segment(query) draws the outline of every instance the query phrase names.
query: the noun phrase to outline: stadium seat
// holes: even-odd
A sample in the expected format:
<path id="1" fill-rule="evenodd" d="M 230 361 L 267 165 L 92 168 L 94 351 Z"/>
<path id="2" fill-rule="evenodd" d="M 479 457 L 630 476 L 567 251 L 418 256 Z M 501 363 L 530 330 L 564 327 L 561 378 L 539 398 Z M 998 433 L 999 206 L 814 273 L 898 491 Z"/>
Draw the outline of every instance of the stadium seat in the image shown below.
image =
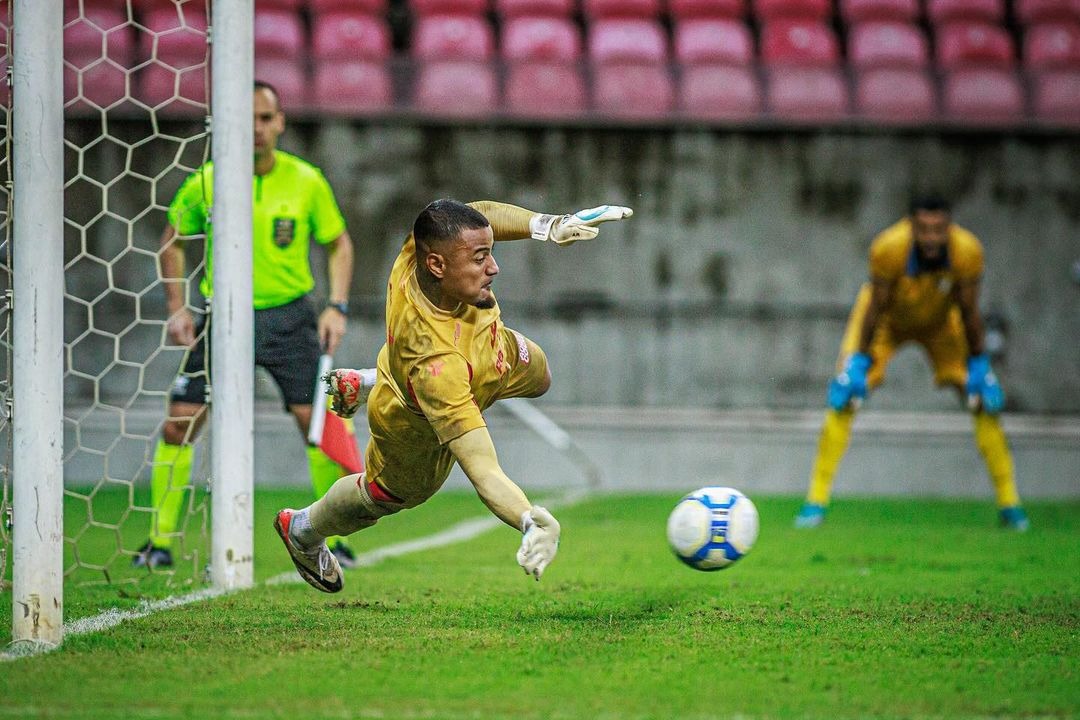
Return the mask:
<path id="1" fill-rule="evenodd" d="M 495 43 L 493 30 L 486 18 L 479 16 L 451 15 L 435 15 L 418 18 L 413 28 L 412 57 L 423 60 L 468 60 L 487 61 L 493 57 Z"/>
<path id="2" fill-rule="evenodd" d="M 868 69 L 858 74 L 855 92 L 855 111 L 861 118 L 884 124 L 918 124 L 934 120 L 937 114 L 936 101 L 933 84 L 927 74 L 921 70 L 897 68 Z"/>
<path id="3" fill-rule="evenodd" d="M 785 67 L 771 69 L 766 93 L 770 112 L 777 119 L 793 122 L 806 123 L 834 121 L 845 119 L 849 116 L 849 95 L 846 81 L 839 71 L 823 68 Z"/>
<path id="4" fill-rule="evenodd" d="M 572 16 L 576 7 L 576 0 L 496 0 L 495 5 L 497 14 L 504 19 L 520 17 L 557 17 L 568 18 Z"/>
<path id="5" fill-rule="evenodd" d="M 593 70 L 593 99 L 595 111 L 600 115 L 613 118 L 642 120 L 666 118 L 674 108 L 674 92 L 667 64 L 657 63 L 635 65 L 631 64 L 614 63 L 595 66 Z"/>
<path id="6" fill-rule="evenodd" d="M 1027 25 L 1045 22 L 1067 22 L 1071 21 L 1080 22 L 1080 0 L 1015 0 L 1013 8 L 1016 17 L 1020 23 Z"/>
<path id="7" fill-rule="evenodd" d="M 1024 67 L 1030 70 L 1080 69 L 1080 23 L 1045 23 L 1028 27 L 1024 37 Z"/>
<path id="8" fill-rule="evenodd" d="M 167 67 L 155 62 L 140 70 L 137 75 L 138 84 L 135 98 L 164 115 L 179 116 L 201 115 L 206 113 L 208 100 L 208 74 L 206 65 L 191 66 L 178 69 Z"/>
<path id="9" fill-rule="evenodd" d="M 951 70 L 967 67 L 993 67 L 1005 69 L 1014 66 L 1014 56 L 1012 40 L 1003 27 L 980 23 L 957 23 L 948 24 L 940 28 L 936 37 L 936 55 L 939 68 L 945 70 Z"/>
<path id="10" fill-rule="evenodd" d="M 65 57 L 63 76 L 65 108 L 73 110 L 92 108 L 107 108 L 124 100 L 127 95 L 127 87 L 126 83 L 127 71 L 104 60 L 99 50 L 93 54 L 82 56 L 74 55 Z"/>
<path id="11" fill-rule="evenodd" d="M 927 0 L 926 13 L 932 24 L 937 25 L 959 21 L 982 22 L 999 25 L 1003 24 L 1005 12 L 1004 0 Z"/>
<path id="12" fill-rule="evenodd" d="M 753 41 L 748 27 L 743 21 L 727 19 L 691 19 L 678 22 L 674 29 L 674 52 L 676 60 L 683 64 L 748 64 L 752 62 L 754 54 Z"/>
<path id="13" fill-rule="evenodd" d="M 305 107 L 309 104 L 308 99 L 309 82 L 305 70 L 303 57 L 291 58 L 268 57 L 264 58 L 256 56 L 254 64 L 254 78 L 269 83 L 277 90 L 282 108 L 286 110 L 294 110 Z"/>
<path id="14" fill-rule="evenodd" d="M 6 106 L 10 100 L 10 89 L 8 86 L 7 82 L 0 82 L 0 105 Z M 5 54 L 4 56 L 0 57 L 0 77 L 6 77 L 9 65 L 8 64 L 8 59 Z"/>
<path id="15" fill-rule="evenodd" d="M 660 0 L 582 0 L 582 12 L 585 17 L 591 20 L 602 18 L 633 18 L 654 19 L 660 16 L 661 9 Z"/>
<path id="16" fill-rule="evenodd" d="M 316 18 L 323 13 L 342 12 L 353 14 L 384 15 L 388 8 L 388 0 L 307 0 L 307 5 L 312 18 Z"/>
<path id="17" fill-rule="evenodd" d="M 458 61 L 435 61 L 424 64 L 415 80 L 413 99 L 415 109 L 423 113 L 468 118 L 479 118 L 488 117 L 496 110 L 498 94 L 495 74 L 490 64 L 486 62 Z"/>
<path id="18" fill-rule="evenodd" d="M 668 11 L 673 20 L 677 21 L 682 20 L 704 18 L 742 18 L 746 12 L 746 0 L 668 0 Z"/>
<path id="19" fill-rule="evenodd" d="M 128 68 L 134 57 L 135 49 L 135 29 L 129 22 L 125 12 L 112 8 L 87 5 L 80 14 L 78 8 L 65 7 L 65 26 L 63 32 L 64 53 L 66 58 L 101 58 L 104 52 L 106 57 Z"/>
<path id="20" fill-rule="evenodd" d="M 388 25 L 382 18 L 360 13 L 333 11 L 314 16 L 312 24 L 312 56 L 315 61 L 336 60 L 385 59 L 391 54 L 391 39 Z"/>
<path id="21" fill-rule="evenodd" d="M 490 8 L 490 0 L 408 0 L 408 5 L 414 16 L 425 17 L 435 15 L 462 15 L 483 16 Z"/>
<path id="22" fill-rule="evenodd" d="M 805 67 L 831 67 L 839 62 L 839 53 L 837 39 L 831 28 L 823 23 L 811 20 L 794 20 L 787 19 L 772 21 L 761 28 L 761 44 L 760 53 L 763 61 L 769 64 L 787 64 Z"/>
<path id="23" fill-rule="evenodd" d="M 848 60 L 853 66 L 863 69 L 878 67 L 904 67 L 921 69 L 929 66 L 929 48 L 927 39 L 918 26 L 908 23 L 875 21 L 860 23 L 850 28 L 848 34 Z"/>
<path id="24" fill-rule="evenodd" d="M 943 113 L 946 119 L 962 123 L 981 124 L 1014 123 L 1024 118 L 1024 101 L 1022 89 L 1014 72 L 992 68 L 958 70 L 947 74 L 944 80 L 942 95 Z"/>
<path id="25" fill-rule="evenodd" d="M 761 90 L 752 68 L 723 65 L 695 65 L 683 68 L 679 86 L 679 106 L 685 117 L 697 120 L 724 120 L 731 121 L 757 119 L 761 110 Z"/>
<path id="26" fill-rule="evenodd" d="M 327 60 L 315 63 L 312 86 L 312 104 L 319 110 L 337 113 L 360 114 L 387 109 L 393 107 L 393 92 L 391 79 L 384 63 L 380 61 L 358 60 Z"/>
<path id="27" fill-rule="evenodd" d="M 284 10 L 292 12 L 298 12 L 305 6 L 305 0 L 256 0 L 256 12 L 267 10 Z"/>
<path id="28" fill-rule="evenodd" d="M 582 41 L 578 25 L 567 18 L 555 17 L 516 17 L 507 21 L 503 26 L 501 41 L 501 56 L 507 60 L 541 60 L 570 62 L 579 60 L 582 55 Z"/>
<path id="29" fill-rule="evenodd" d="M 846 24 L 875 21 L 915 22 L 919 16 L 919 0 L 840 0 L 840 13 Z"/>
<path id="30" fill-rule="evenodd" d="M 668 58 L 668 45 L 667 38 L 660 24 L 653 20 L 618 19 L 596 20 L 588 28 L 588 53 L 591 60 L 598 63 L 621 62 L 666 62 Z"/>
<path id="31" fill-rule="evenodd" d="M 142 34 L 142 39 L 145 44 L 143 50 L 146 57 L 153 56 L 176 67 L 185 67 L 205 59 L 208 55 L 206 15 L 200 10 L 188 10 L 185 4 L 183 13 L 179 14 L 175 8 L 162 8 L 149 13 L 144 18 L 141 24 L 151 32 Z M 184 60 L 184 65 L 178 65 L 173 61 Z"/>
<path id="32" fill-rule="evenodd" d="M 563 118 L 580 116 L 585 112 L 587 105 L 586 87 L 577 65 L 563 62 L 528 61 L 512 63 L 507 70 L 504 98 L 507 112 L 516 117 Z"/>
<path id="33" fill-rule="evenodd" d="M 256 57 L 271 58 L 291 58 L 305 53 L 306 37 L 300 16 L 294 12 L 282 10 L 259 10 L 254 14 L 253 39 Z"/>
<path id="34" fill-rule="evenodd" d="M 825 20 L 831 16 L 831 0 L 753 0 L 753 12 L 759 22 L 766 23 L 781 19 L 796 19 Z"/>
<path id="35" fill-rule="evenodd" d="M 1063 125 L 1075 128 L 1080 127 L 1080 71 L 1043 72 L 1034 79 L 1032 88 L 1033 94 L 1032 102 L 1034 115 L 1039 122 L 1056 125 Z"/>

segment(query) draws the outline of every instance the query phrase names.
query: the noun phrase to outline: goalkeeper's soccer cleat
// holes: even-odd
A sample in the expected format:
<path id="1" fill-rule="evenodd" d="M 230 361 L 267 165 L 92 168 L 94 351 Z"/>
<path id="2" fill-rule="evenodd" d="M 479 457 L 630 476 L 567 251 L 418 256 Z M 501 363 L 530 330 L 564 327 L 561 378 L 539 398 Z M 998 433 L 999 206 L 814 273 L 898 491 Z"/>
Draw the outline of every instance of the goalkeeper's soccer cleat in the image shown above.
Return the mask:
<path id="1" fill-rule="evenodd" d="M 822 505 L 807 502 L 803 504 L 795 518 L 794 527 L 804 529 L 815 528 L 821 525 L 825 519 L 826 507 Z"/>
<path id="2" fill-rule="evenodd" d="M 336 557 L 340 566 L 345 569 L 353 569 L 358 568 L 359 564 L 355 555 L 351 549 L 343 542 L 337 541 L 331 549 L 332 554 Z"/>
<path id="3" fill-rule="evenodd" d="M 302 548 L 295 541 L 289 531 L 292 520 L 296 511 L 291 509 L 282 509 L 275 517 L 274 526 L 294 563 L 298 572 L 304 580 L 317 589 L 329 593 L 339 592 L 343 586 L 343 576 L 337 559 L 322 540 L 317 548 Z"/>
<path id="4" fill-rule="evenodd" d="M 1026 532 L 1030 527 L 1030 522 L 1023 508 L 1019 506 L 1012 506 L 999 509 L 999 521 L 1002 528 L 1018 532 Z"/>
<path id="5" fill-rule="evenodd" d="M 170 568 L 174 565 L 171 551 L 167 548 L 155 546 L 148 540 L 139 551 L 137 555 L 133 556 L 131 561 L 132 567 L 138 568 L 147 567 L 151 569 L 166 568 Z"/>
<path id="6" fill-rule="evenodd" d="M 326 384 L 326 393 L 332 397 L 331 410 L 337 415 L 344 418 L 352 418 L 362 405 L 366 403 L 371 391 L 375 384 L 377 372 L 373 367 L 365 369 L 335 369 L 324 375 L 322 379 Z"/>

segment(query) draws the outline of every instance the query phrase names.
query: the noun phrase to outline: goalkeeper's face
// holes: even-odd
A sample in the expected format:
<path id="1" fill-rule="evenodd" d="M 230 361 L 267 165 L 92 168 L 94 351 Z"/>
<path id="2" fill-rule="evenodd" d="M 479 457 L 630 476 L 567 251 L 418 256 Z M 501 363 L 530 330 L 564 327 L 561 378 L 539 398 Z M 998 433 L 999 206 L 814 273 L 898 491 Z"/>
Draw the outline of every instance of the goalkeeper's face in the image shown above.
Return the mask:
<path id="1" fill-rule="evenodd" d="M 912 229 L 915 242 L 922 257 L 928 260 L 936 260 L 942 257 L 948 242 L 949 236 L 950 217 L 948 212 L 940 210 L 917 210 L 912 216 Z"/>
<path id="2" fill-rule="evenodd" d="M 445 299 L 476 306 L 482 309 L 495 307 L 495 298 L 492 292 L 492 282 L 500 270 L 491 252 L 494 244 L 492 229 L 488 227 L 464 230 L 455 241 L 448 242 L 442 256 L 440 287 Z"/>

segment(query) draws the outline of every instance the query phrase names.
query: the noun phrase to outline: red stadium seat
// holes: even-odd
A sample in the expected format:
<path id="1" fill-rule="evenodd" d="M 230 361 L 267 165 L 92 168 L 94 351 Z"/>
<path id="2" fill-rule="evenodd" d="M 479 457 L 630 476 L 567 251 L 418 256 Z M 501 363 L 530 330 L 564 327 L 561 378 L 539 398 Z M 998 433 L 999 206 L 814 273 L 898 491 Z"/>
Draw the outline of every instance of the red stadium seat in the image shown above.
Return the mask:
<path id="1" fill-rule="evenodd" d="M 1080 71 L 1044 72 L 1033 80 L 1033 111 L 1037 121 L 1057 125 L 1064 125 L 1076 128 L 1080 126 Z"/>
<path id="2" fill-rule="evenodd" d="M 703 18 L 742 18 L 746 12 L 746 0 L 668 0 L 669 13 L 674 20 L 681 20 Z"/>
<path id="3" fill-rule="evenodd" d="M 596 66 L 593 70 L 593 99 L 596 112 L 607 117 L 638 120 L 659 119 L 668 117 L 674 106 L 674 92 L 667 66 L 659 63 L 638 65 L 617 63 Z"/>
<path id="4" fill-rule="evenodd" d="M 633 18 L 654 19 L 658 17 L 661 11 L 660 0 L 582 0 L 582 11 L 585 17 L 592 19 L 603 18 Z"/>
<path id="5" fill-rule="evenodd" d="M 518 117 L 557 118 L 577 117 L 583 114 L 587 106 L 586 88 L 577 65 L 560 62 L 537 61 L 512 63 L 508 68 L 505 89 L 506 112 Z"/>
<path id="6" fill-rule="evenodd" d="M 781 19 L 793 18 L 798 19 L 825 20 L 831 16 L 831 0 L 753 0 L 753 6 L 754 14 L 761 23 L 765 23 Z"/>
<path id="7" fill-rule="evenodd" d="M 155 57 L 175 67 L 185 67 L 201 62 L 208 56 L 207 33 L 207 18 L 201 10 L 190 9 L 185 5 L 182 13 L 178 13 L 176 7 L 159 9 L 147 14 L 141 23 L 151 32 L 142 35 L 145 55 Z M 177 64 L 182 59 L 184 64 Z"/>
<path id="8" fill-rule="evenodd" d="M 1022 120 L 1024 116 L 1024 101 L 1022 89 L 1014 72 L 996 69 L 971 69 L 952 72 L 945 77 L 942 94 L 944 115 L 948 120 L 974 124 L 989 124 L 1012 123 Z"/>
<path id="9" fill-rule="evenodd" d="M 836 65 L 839 60 L 839 53 L 837 39 L 831 28 L 823 23 L 810 20 L 776 20 L 765 25 L 761 31 L 761 57 L 768 64 L 788 64 L 801 66 L 828 67 Z"/>
<path id="10" fill-rule="evenodd" d="M 576 0 L 496 0 L 496 12 L 504 19 L 529 16 L 534 17 L 557 17 L 568 18 L 573 15 L 576 7 Z"/>
<path id="11" fill-rule="evenodd" d="M 877 123 L 892 124 L 918 124 L 934 120 L 937 114 L 936 101 L 933 84 L 925 72 L 918 70 L 885 68 L 868 70 L 859 74 L 856 82 L 855 97 L 855 108 L 859 116 Z"/>
<path id="12" fill-rule="evenodd" d="M 582 55 L 582 40 L 578 25 L 567 18 L 555 17 L 517 17 L 509 20 L 504 24 L 501 41 L 501 54 L 505 60 L 539 60 L 571 62 L 579 60 Z"/>
<path id="13" fill-rule="evenodd" d="M 612 19 L 593 21 L 588 30 L 588 53 L 592 61 L 601 63 L 616 62 L 666 62 L 668 58 L 668 45 L 666 35 L 658 22 L 650 20 Z"/>
<path id="14" fill-rule="evenodd" d="M 254 15 L 253 38 L 256 57 L 271 58 L 289 58 L 304 54 L 306 46 L 306 37 L 300 16 L 294 12 L 282 10 L 260 10 Z"/>
<path id="15" fill-rule="evenodd" d="M 840 12 L 845 22 L 849 24 L 871 21 L 883 21 L 914 22 L 919 18 L 919 0 L 840 0 Z"/>
<path id="16" fill-rule="evenodd" d="M 65 24 L 63 32 L 64 53 L 65 57 L 81 59 L 107 57 L 125 67 L 129 67 L 135 55 L 135 30 L 133 25 L 129 23 L 126 12 L 111 8 L 87 5 L 80 14 L 78 8 L 65 7 Z"/>
<path id="17" fill-rule="evenodd" d="M 383 62 L 363 60 L 328 60 L 315 63 L 312 86 L 313 90 L 312 104 L 320 110 L 337 113 L 361 114 L 388 109 L 393 106 L 393 91 L 390 77 Z"/>
<path id="18" fill-rule="evenodd" d="M 948 24 L 939 29 L 936 39 L 936 54 L 939 67 L 944 70 L 951 70 L 967 67 L 999 68 L 1006 69 L 1014 66 L 1014 54 L 1012 41 L 1006 30 L 1002 27 L 983 23 L 957 23 Z"/>
<path id="19" fill-rule="evenodd" d="M 264 58 L 256 57 L 254 64 L 254 78 L 272 84 L 277 91 L 282 108 L 286 110 L 293 110 L 305 107 L 309 104 L 308 99 L 309 82 L 304 67 L 302 58 Z"/>
<path id="20" fill-rule="evenodd" d="M 1080 22 L 1080 0 L 1014 0 L 1014 14 L 1022 24 L 1032 24 L 1046 22 L 1063 22 L 1075 21 Z"/>
<path id="21" fill-rule="evenodd" d="M 929 66 L 929 48 L 927 40 L 919 27 L 912 24 L 893 22 L 866 22 L 850 27 L 848 34 L 848 60 L 854 67 L 865 69 L 876 67 L 903 67 L 921 69 Z"/>
<path id="22" fill-rule="evenodd" d="M 421 69 L 415 81 L 413 100 L 415 109 L 423 113 L 468 118 L 481 118 L 490 116 L 496 110 L 498 93 L 496 80 L 493 69 L 488 62 L 454 61 L 427 62 Z"/>
<path id="23" fill-rule="evenodd" d="M 957 21 L 967 21 L 982 22 L 999 25 L 1003 23 L 1005 13 L 1004 0 L 927 0 L 927 15 L 931 22 L 936 25 Z"/>
<path id="24" fill-rule="evenodd" d="M 312 56 L 316 61 L 327 60 L 351 60 L 372 59 L 379 60 L 389 57 L 391 53 L 391 41 L 390 32 L 386 21 L 379 17 L 349 12 L 328 12 L 313 17 L 312 32 Z"/>
<path id="25" fill-rule="evenodd" d="M 324 13 L 335 12 L 342 12 L 354 14 L 383 15 L 388 11 L 388 0 L 306 0 L 311 16 L 315 18 Z"/>
<path id="26" fill-rule="evenodd" d="M 256 5 L 256 12 L 260 12 L 264 10 L 284 10 L 292 12 L 299 12 L 305 6 L 305 0 L 257 0 Z"/>
<path id="27" fill-rule="evenodd" d="M 753 59 L 754 54 L 753 41 L 748 26 L 742 21 L 726 19 L 692 19 L 678 22 L 674 29 L 674 50 L 677 61 L 683 64 L 749 64 Z"/>
<path id="28" fill-rule="evenodd" d="M 495 43 L 493 29 L 485 18 L 477 16 L 444 16 L 427 16 L 418 19 L 413 30 L 412 55 L 416 58 L 423 60 L 470 60 L 487 61 L 493 57 Z"/>
<path id="29" fill-rule="evenodd" d="M 7 82 L 0 82 L 0 105 L 6 106 L 10 100 L 10 89 L 8 86 Z M 8 64 L 8 58 L 6 56 L 0 56 L 0 77 L 6 77 L 9 65 Z M 5 30 L 5 42 L 6 40 L 6 27 Z"/>
<path id="30" fill-rule="evenodd" d="M 138 74 L 138 87 L 135 97 L 141 102 L 165 115 L 188 116 L 205 114 L 207 110 L 208 96 L 208 77 L 207 66 L 210 61 L 207 57 L 207 65 L 190 66 L 178 69 L 164 66 L 156 62 L 142 69 Z"/>
<path id="31" fill-rule="evenodd" d="M 1024 38 L 1024 66 L 1030 70 L 1071 69 L 1080 69 L 1080 23 L 1045 23 L 1029 27 Z"/>
<path id="32" fill-rule="evenodd" d="M 100 49 L 92 55 L 65 57 L 64 72 L 64 96 L 65 108 L 76 110 L 89 108 L 98 109 L 108 108 L 122 102 L 127 95 L 126 70 L 102 58 Z"/>
<path id="33" fill-rule="evenodd" d="M 490 4 L 488 0 L 409 0 L 408 5 L 414 15 L 424 17 L 434 15 L 466 15 L 481 16 L 488 12 Z"/>
<path id="34" fill-rule="evenodd" d="M 761 110 L 761 92 L 756 78 L 751 68 L 720 65 L 696 65 L 683 68 L 679 89 L 680 108 L 686 117 L 698 120 L 749 120 L 757 118 Z"/>
<path id="35" fill-rule="evenodd" d="M 811 122 L 834 121 L 845 119 L 849 116 L 849 95 L 846 80 L 837 70 L 819 68 L 786 67 L 773 69 L 769 74 L 767 93 L 769 109 L 775 118 L 795 122 Z"/>

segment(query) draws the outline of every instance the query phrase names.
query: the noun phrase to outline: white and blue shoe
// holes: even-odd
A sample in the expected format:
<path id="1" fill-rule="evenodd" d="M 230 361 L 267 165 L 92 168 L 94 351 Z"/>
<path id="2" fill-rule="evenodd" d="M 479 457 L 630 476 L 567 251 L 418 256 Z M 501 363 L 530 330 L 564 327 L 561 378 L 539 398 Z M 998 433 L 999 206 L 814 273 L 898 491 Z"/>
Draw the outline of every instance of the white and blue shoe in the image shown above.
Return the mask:
<path id="1" fill-rule="evenodd" d="M 1018 532 L 1025 532 L 1029 530 L 1030 526 L 1030 522 L 1024 509 L 1020 506 L 1012 506 L 999 509 L 999 521 L 1002 528 Z"/>
<path id="2" fill-rule="evenodd" d="M 826 507 L 815 503 L 806 502 L 800 509 L 794 521 L 794 527 L 804 529 L 815 528 L 821 525 L 825 519 Z"/>

